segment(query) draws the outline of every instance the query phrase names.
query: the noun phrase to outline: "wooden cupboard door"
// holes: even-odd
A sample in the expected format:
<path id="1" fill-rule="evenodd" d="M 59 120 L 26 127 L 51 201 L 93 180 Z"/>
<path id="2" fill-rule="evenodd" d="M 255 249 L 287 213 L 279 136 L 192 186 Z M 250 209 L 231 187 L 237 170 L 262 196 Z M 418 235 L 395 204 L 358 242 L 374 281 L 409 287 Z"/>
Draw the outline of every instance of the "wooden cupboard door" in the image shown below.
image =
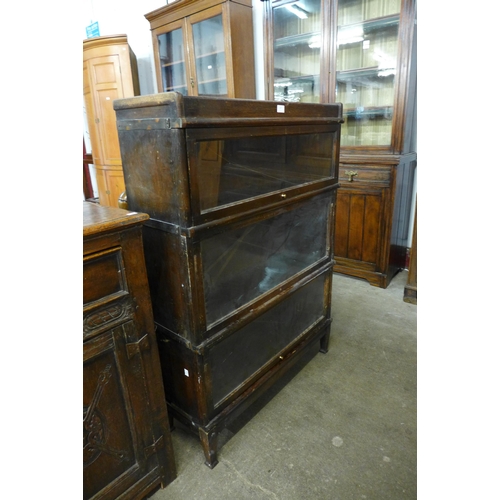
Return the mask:
<path id="1" fill-rule="evenodd" d="M 100 162 L 95 162 L 98 164 L 121 166 L 121 161 L 119 143 L 116 122 L 116 116 L 113 107 L 113 100 L 125 97 L 121 79 L 121 75 L 120 58 L 118 54 L 92 58 L 88 62 L 88 79 L 93 93 L 94 115 L 94 121 L 98 137 L 99 137 L 98 143 L 100 151 L 97 157 Z"/>
<path id="2" fill-rule="evenodd" d="M 105 206 L 110 206 L 110 198 L 107 193 L 108 191 L 106 177 L 106 172 L 104 169 L 95 167 L 95 172 L 96 180 L 98 191 L 99 204 Z"/>
<path id="3" fill-rule="evenodd" d="M 106 194 L 108 198 L 108 206 L 118 207 L 118 201 L 120 196 L 125 190 L 125 185 L 124 178 L 122 170 L 112 170 L 108 169 L 110 170 L 105 170 L 106 184 L 107 187 Z"/>
<path id="4" fill-rule="evenodd" d="M 129 321 L 84 343 L 83 352 L 83 477 L 84 499 L 114 499 L 130 488 L 137 492 L 151 481 L 150 477 L 154 474 L 158 475 L 158 459 L 154 452 L 160 447 L 163 436 L 154 436 L 149 408 L 145 374 L 141 355 L 136 347 L 140 344 L 147 348 L 148 334 L 137 342 L 131 342 L 127 339 L 136 335 L 133 321 Z M 136 498 L 133 494 L 125 498 Z"/>
<path id="5" fill-rule="evenodd" d="M 89 65 L 87 61 L 84 61 L 83 66 L 83 87 L 84 103 L 86 111 L 88 131 L 90 136 L 90 140 L 92 147 L 92 159 L 94 163 L 100 164 L 102 163 L 101 154 L 101 147 L 99 143 L 100 139 L 95 118 L 95 112 L 91 92 L 91 87 Z"/>
<path id="6" fill-rule="evenodd" d="M 338 189 L 336 210 L 335 225 L 334 257 L 338 263 L 347 264 L 362 263 L 364 268 L 373 271 L 379 271 L 382 265 L 381 258 L 381 249 L 383 241 L 383 225 L 388 188 L 377 187 L 363 188 L 342 188 Z"/>

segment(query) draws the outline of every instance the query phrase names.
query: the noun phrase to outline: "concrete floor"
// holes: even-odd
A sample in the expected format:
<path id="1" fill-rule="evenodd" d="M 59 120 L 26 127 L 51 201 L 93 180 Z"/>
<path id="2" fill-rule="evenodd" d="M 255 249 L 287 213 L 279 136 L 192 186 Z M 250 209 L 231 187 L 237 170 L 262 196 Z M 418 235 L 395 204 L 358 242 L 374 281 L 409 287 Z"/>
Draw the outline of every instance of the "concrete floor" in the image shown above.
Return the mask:
<path id="1" fill-rule="evenodd" d="M 307 363 L 290 372 L 286 379 L 252 406 L 220 435 L 219 463 L 212 471 L 205 465 L 202 449 L 196 437 L 178 424 L 172 434 L 178 477 L 163 490 L 158 490 L 150 496 L 150 500 L 254 500 L 346 500 L 357 499 L 380 500 L 417 499 L 417 306 L 402 301 L 408 272 L 400 272 L 386 290 L 372 287 L 366 281 L 334 274 L 332 304 L 333 320 L 329 353 L 323 354 L 314 349 Z"/>

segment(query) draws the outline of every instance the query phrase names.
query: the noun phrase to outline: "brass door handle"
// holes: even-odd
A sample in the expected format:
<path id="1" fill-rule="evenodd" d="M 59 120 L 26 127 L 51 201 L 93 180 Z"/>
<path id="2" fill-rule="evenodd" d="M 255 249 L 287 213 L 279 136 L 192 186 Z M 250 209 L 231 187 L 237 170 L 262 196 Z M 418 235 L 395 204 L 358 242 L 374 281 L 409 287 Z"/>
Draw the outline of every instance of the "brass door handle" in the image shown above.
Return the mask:
<path id="1" fill-rule="evenodd" d="M 349 177 L 348 182 L 353 182 L 353 177 L 358 175 L 358 172 L 356 171 L 350 170 L 352 171 L 345 171 L 345 175 L 347 175 Z"/>

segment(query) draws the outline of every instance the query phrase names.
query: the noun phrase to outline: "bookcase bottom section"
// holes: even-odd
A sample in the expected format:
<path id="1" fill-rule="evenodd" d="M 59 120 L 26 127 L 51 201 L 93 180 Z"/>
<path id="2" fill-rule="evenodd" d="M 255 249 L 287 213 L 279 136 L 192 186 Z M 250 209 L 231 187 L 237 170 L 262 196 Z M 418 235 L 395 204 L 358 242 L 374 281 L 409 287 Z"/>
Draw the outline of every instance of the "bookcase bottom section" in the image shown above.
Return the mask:
<path id="1" fill-rule="evenodd" d="M 218 464 L 218 435 L 227 425 L 242 413 L 271 387 L 296 364 L 308 354 L 315 344 L 319 342 L 319 350 L 324 353 L 328 352 L 331 318 L 326 318 L 310 330 L 296 342 L 288 347 L 272 364 L 261 371 L 234 397 L 210 412 L 209 409 L 212 405 L 209 396 L 210 392 L 207 387 L 212 381 L 209 376 L 201 379 L 193 374 L 210 373 L 205 368 L 203 357 L 174 341 L 160 340 L 160 354 L 164 368 L 164 383 L 170 419 L 176 418 L 199 436 L 205 459 L 205 463 L 210 469 Z M 190 368 L 182 368 L 190 373 L 183 380 L 173 379 L 168 375 L 185 365 L 191 363 Z"/>

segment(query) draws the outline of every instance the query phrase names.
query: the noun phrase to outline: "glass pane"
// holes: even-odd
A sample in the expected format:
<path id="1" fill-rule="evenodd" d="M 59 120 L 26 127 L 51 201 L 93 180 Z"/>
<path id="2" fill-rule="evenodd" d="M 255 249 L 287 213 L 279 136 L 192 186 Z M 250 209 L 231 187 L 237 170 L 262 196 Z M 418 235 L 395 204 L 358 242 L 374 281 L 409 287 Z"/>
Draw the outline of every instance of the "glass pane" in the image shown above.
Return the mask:
<path id="1" fill-rule="evenodd" d="M 207 324 L 211 324 L 275 287 L 317 261 L 326 255 L 326 239 L 328 218 L 331 199 L 331 195 L 320 197 L 283 214 L 256 223 L 249 226 L 230 230 L 201 242 Z"/>
<path id="2" fill-rule="evenodd" d="M 158 41 L 163 87 L 160 91 L 176 91 L 187 96 L 186 75 L 184 56 L 184 50 L 182 32 L 181 28 L 167 33 L 162 34 L 157 37 Z"/>
<path id="3" fill-rule="evenodd" d="M 222 15 L 218 15 L 194 24 L 193 25 L 194 51 L 196 66 L 196 70 L 198 90 L 198 95 L 227 95 L 226 69 L 222 20 Z"/>
<path id="4" fill-rule="evenodd" d="M 394 96 L 394 90 L 397 60 L 400 0 L 339 0 L 338 14 L 339 22 L 337 34 L 336 102 L 343 102 L 345 123 L 343 124 L 341 142 L 343 146 L 388 146 L 391 142 Z"/>
<path id="5" fill-rule="evenodd" d="M 320 72 L 321 18 L 321 0 L 299 0 L 273 9 L 274 49 L 274 99 L 279 101 L 298 102 L 319 102 L 320 97 L 319 76 Z"/>
<path id="6" fill-rule="evenodd" d="M 401 0 L 339 0 L 337 17 L 339 26 L 362 22 L 367 20 L 398 14 L 400 14 Z"/>
<path id="7" fill-rule="evenodd" d="M 203 141 L 196 143 L 196 166 L 190 166 L 190 172 L 198 177 L 200 208 L 202 212 L 206 210 L 292 187 L 308 182 L 316 181 L 333 176 L 333 159 L 334 133 L 311 134 L 267 137 L 249 137 L 223 140 Z"/>
<path id="8" fill-rule="evenodd" d="M 211 367 L 214 404 L 217 404 L 291 343 L 302 333 L 323 317 L 325 275 L 321 275 L 303 287 L 259 317 L 218 344 L 209 353 L 209 363 Z"/>

